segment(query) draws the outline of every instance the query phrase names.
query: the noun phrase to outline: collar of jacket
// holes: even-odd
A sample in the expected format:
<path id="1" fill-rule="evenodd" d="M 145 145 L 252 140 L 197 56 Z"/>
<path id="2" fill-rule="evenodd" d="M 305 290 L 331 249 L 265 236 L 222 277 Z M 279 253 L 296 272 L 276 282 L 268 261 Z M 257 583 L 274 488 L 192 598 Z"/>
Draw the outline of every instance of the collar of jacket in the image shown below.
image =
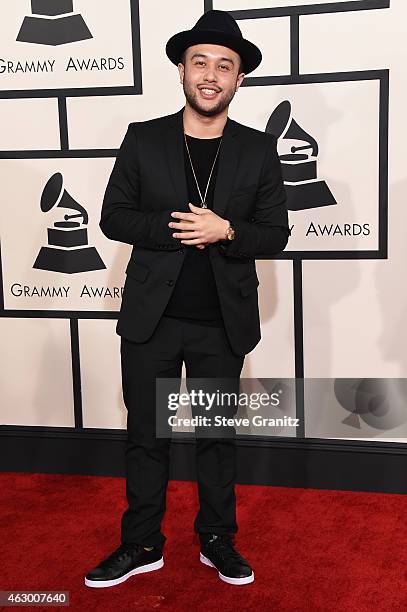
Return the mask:
<path id="1" fill-rule="evenodd" d="M 221 217 L 224 212 L 235 180 L 240 152 L 239 141 L 236 137 L 238 133 L 238 124 L 228 117 L 223 132 L 223 136 L 219 154 L 218 169 L 214 194 L 213 211 Z M 183 150 L 184 145 L 183 130 L 183 108 L 176 113 L 169 116 L 169 124 L 164 136 L 168 164 L 179 204 L 179 209 L 189 212 L 187 186 L 185 174 Z"/>

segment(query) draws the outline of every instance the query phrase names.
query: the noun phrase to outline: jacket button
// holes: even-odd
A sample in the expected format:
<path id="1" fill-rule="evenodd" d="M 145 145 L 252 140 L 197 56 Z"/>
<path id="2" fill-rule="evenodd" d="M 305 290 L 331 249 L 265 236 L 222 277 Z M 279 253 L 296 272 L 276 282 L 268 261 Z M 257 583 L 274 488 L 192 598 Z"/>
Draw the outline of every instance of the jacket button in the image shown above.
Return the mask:
<path id="1" fill-rule="evenodd" d="M 172 286 L 174 285 L 174 281 L 172 280 L 167 280 L 166 283 L 168 286 Z"/>

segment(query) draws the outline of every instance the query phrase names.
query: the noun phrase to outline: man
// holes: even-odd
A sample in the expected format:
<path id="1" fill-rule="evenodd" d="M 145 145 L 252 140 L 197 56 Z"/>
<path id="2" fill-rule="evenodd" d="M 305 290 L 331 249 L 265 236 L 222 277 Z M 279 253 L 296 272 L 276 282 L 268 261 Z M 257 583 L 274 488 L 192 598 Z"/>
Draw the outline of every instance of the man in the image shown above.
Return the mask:
<path id="1" fill-rule="evenodd" d="M 165 510 L 170 438 L 156 436 L 156 378 L 173 379 L 178 385 L 184 361 L 188 381 L 193 377 L 226 377 L 237 390 L 245 355 L 258 345 L 260 334 L 255 257 L 276 255 L 285 248 L 290 231 L 275 136 L 246 127 L 228 118 L 228 108 L 245 75 L 255 69 L 262 59 L 259 49 L 243 37 L 237 23 L 227 12 L 212 10 L 203 15 L 191 30 L 176 34 L 167 42 L 166 53 L 178 69 L 186 100 L 185 107 L 175 114 L 129 125 L 108 184 L 102 208 L 100 227 L 107 238 L 134 245 L 126 271 L 127 275 L 117 329 L 121 339 L 122 391 L 127 410 L 126 485 L 128 508 L 122 518 L 122 544 L 84 578 L 87 586 L 106 587 L 121 583 L 133 575 L 162 568 L 165 539 L 160 527 Z M 233 435 L 216 439 L 204 436 L 196 439 L 196 466 L 200 508 L 193 524 L 201 543 L 200 561 L 218 570 L 219 578 L 231 584 L 246 584 L 255 580 L 252 568 L 234 547 L 234 535 L 237 531 L 235 489 L 235 440 Z"/>

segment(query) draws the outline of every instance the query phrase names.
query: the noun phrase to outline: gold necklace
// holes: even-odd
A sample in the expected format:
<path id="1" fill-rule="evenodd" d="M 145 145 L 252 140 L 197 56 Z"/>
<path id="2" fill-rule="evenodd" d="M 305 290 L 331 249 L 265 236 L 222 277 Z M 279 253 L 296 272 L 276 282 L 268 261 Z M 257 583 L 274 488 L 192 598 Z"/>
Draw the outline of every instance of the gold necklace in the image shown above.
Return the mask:
<path id="1" fill-rule="evenodd" d="M 219 143 L 217 151 L 213 162 L 208 181 L 206 187 L 204 197 L 202 195 L 197 179 L 193 165 L 188 145 L 185 132 L 184 133 L 184 138 L 186 146 L 191 167 L 197 188 L 199 195 L 201 199 L 201 208 L 207 208 L 206 199 L 207 194 L 211 178 L 214 168 L 219 152 L 222 141 L 222 136 Z"/>

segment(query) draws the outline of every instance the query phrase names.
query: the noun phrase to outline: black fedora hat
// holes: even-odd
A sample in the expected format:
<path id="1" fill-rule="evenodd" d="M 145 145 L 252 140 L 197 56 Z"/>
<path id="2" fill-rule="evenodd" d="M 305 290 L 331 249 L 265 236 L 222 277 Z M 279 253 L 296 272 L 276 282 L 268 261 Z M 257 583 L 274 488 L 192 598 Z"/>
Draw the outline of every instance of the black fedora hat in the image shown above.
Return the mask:
<path id="1" fill-rule="evenodd" d="M 243 65 L 243 71 L 247 74 L 254 70 L 260 63 L 262 59 L 261 51 L 251 42 L 243 38 L 241 31 L 236 21 L 228 12 L 219 10 L 210 10 L 203 14 L 191 30 L 183 31 L 176 34 L 169 39 L 166 46 L 166 53 L 173 64 L 177 65 L 180 61 L 183 53 L 185 49 L 191 46 L 204 43 L 221 45 L 231 49 L 240 55 Z"/>

